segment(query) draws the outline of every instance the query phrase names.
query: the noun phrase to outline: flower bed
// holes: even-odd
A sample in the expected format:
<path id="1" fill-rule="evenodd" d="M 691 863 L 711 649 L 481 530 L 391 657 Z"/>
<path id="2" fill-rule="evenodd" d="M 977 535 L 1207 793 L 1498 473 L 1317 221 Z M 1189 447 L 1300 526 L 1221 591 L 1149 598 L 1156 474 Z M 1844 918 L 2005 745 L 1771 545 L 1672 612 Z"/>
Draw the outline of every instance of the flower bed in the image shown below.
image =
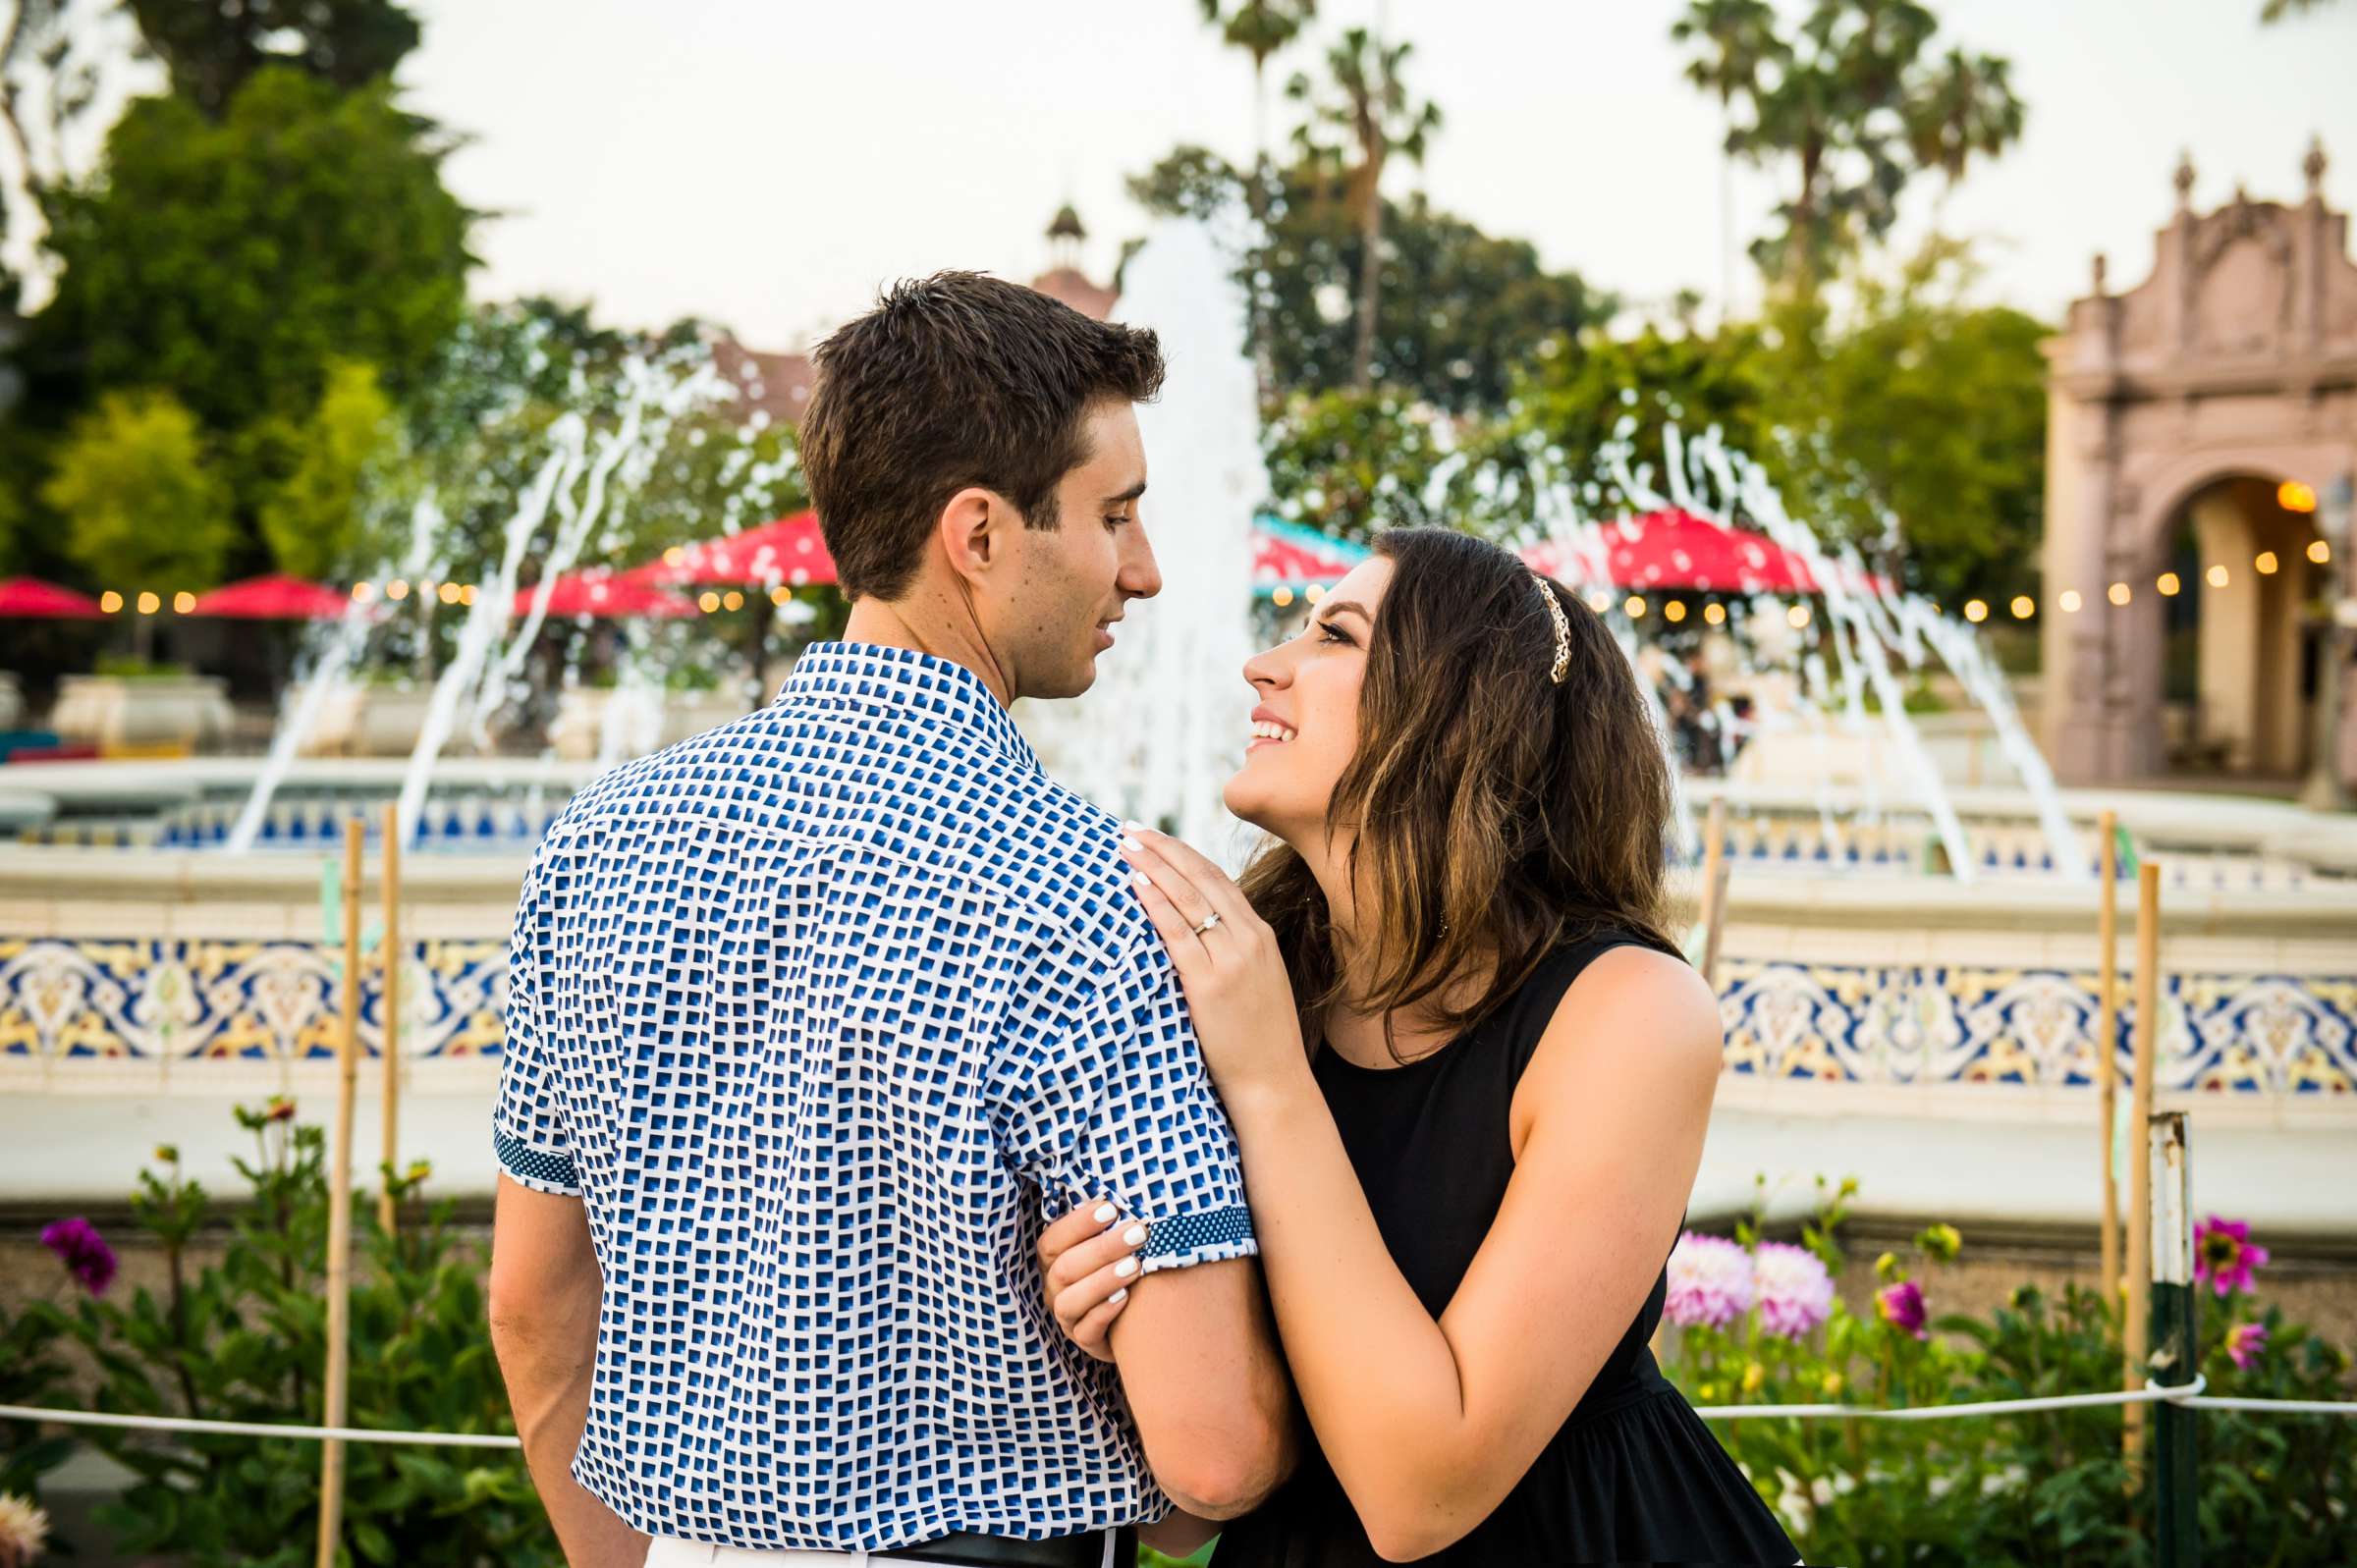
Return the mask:
<path id="1" fill-rule="evenodd" d="M 112 1249 L 84 1219 L 62 1217 L 42 1237 L 59 1261 L 58 1295 L 0 1321 L 0 1404 L 76 1404 L 59 1347 L 76 1345 L 98 1371 L 93 1403 L 107 1412 L 300 1424 L 321 1419 L 316 1370 L 324 1363 L 325 1137 L 283 1099 L 237 1113 L 254 1152 L 235 1164 L 249 1188 L 218 1262 L 194 1267 L 190 1242 L 215 1218 L 214 1203 L 167 1145 L 140 1170 L 132 1208 L 167 1263 L 168 1287 L 120 1299 Z M 1940 1313 L 1944 1274 L 1965 1246 L 1954 1227 L 1935 1224 L 1876 1262 L 1872 1307 L 1854 1312 L 1835 1291 L 1847 1185 L 1833 1189 L 1797 1243 L 1766 1239 L 1749 1223 L 1728 1238 L 1688 1233 L 1672 1253 L 1662 1346 L 1665 1369 L 1698 1406 L 1838 1402 L 1872 1409 L 2089 1392 L 2117 1386 L 2122 1360 L 2116 1304 L 2073 1286 L 2056 1298 L 2024 1286 L 1988 1318 Z M 2148 1562 L 2150 1503 L 2122 1463 L 2118 1409 L 2077 1409 L 1922 1424 L 1751 1416 L 1713 1426 L 1813 1562 L 2123 1568 Z M 40 1481 L 85 1440 L 137 1477 L 101 1516 L 121 1552 L 173 1554 L 192 1568 L 301 1568 L 311 1559 L 320 1450 L 307 1441 L 82 1430 L 66 1437 L 0 1422 L 0 1565 L 23 1540 L 38 1552 Z M 482 1246 L 454 1229 L 451 1201 L 427 1202 L 422 1162 L 389 1178 L 402 1213 L 396 1235 L 382 1231 L 372 1196 L 355 1195 L 351 1424 L 391 1430 L 512 1433 L 512 1421 L 484 1325 Z M 355 1444 L 348 1449 L 346 1532 L 356 1562 L 558 1568 L 562 1561 L 519 1453 Z M 2203 1536 L 2238 1546 L 2237 1563 L 2341 1564 L 2357 1488 L 2357 1422 L 2210 1411 L 2199 1419 Z M 2240 1222 L 2212 1218 L 2199 1227 L 2197 1273 L 2203 1284 L 2202 1369 L 2214 1392 L 2265 1398 L 2348 1399 L 2351 1359 L 2260 1300 L 2267 1252 Z"/>

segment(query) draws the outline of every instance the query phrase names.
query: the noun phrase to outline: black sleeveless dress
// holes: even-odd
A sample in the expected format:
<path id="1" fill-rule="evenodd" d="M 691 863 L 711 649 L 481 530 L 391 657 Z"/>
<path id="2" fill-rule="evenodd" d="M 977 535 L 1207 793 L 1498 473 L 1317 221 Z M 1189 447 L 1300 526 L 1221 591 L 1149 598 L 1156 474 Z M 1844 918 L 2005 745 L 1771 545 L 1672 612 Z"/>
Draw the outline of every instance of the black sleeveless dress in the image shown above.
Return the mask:
<path id="1" fill-rule="evenodd" d="M 1666 1299 L 1666 1271 L 1574 1411 L 1492 1515 L 1459 1542 L 1423 1561 L 1452 1568 L 1531 1568 L 1560 1564 L 1794 1564 L 1800 1556 L 1772 1513 L 1706 1427 L 1659 1372 L 1648 1347 Z M 1398 1069 L 1362 1069 L 1324 1050 L 1313 1067 L 1388 1250 L 1436 1320 L 1450 1302 L 1495 1218 L 1514 1166 L 1508 1118 L 1515 1087 L 1565 991 L 1596 955 L 1633 940 L 1614 935 L 1560 948 L 1503 1007 L 1447 1047 Z M 1228 1526 L 1214 1554 L 1215 1568 L 1382 1568 L 1347 1497 L 1313 1442 L 1294 1477 L 1259 1509 Z"/>

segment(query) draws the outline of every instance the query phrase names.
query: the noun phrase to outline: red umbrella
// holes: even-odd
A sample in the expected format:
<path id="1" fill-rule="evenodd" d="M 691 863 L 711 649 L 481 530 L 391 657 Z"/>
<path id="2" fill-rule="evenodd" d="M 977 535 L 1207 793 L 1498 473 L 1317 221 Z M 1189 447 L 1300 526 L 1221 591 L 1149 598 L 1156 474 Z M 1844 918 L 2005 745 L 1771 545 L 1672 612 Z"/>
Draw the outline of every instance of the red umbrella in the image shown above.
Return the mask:
<path id="1" fill-rule="evenodd" d="M 1600 568 L 1605 580 L 1619 589 L 1790 594 L 1820 592 L 1820 585 L 1805 557 L 1761 535 L 1706 519 L 1673 508 L 1602 524 L 1588 538 L 1548 541 L 1523 551 L 1524 561 L 1536 570 L 1569 581 L 1594 580 Z M 1880 587 L 1879 579 L 1868 578 L 1864 586 Z"/>
<path id="2" fill-rule="evenodd" d="M 25 619 L 103 619 L 104 613 L 97 602 L 68 588 L 30 577 L 13 577 L 0 582 L 0 618 Z"/>
<path id="3" fill-rule="evenodd" d="M 606 568 L 590 568 L 558 577 L 552 585 L 545 613 L 549 619 L 652 617 L 661 618 L 690 617 L 698 613 L 694 602 L 636 579 L 635 574 L 618 573 Z M 537 584 L 518 588 L 513 613 L 520 617 L 529 612 L 537 600 Z"/>
<path id="4" fill-rule="evenodd" d="M 739 533 L 671 549 L 661 561 L 638 568 L 628 574 L 646 583 L 792 587 L 837 583 L 836 568 L 826 548 L 815 512 L 805 511 Z"/>
<path id="5" fill-rule="evenodd" d="M 218 588 L 197 597 L 188 615 L 251 620 L 303 621 L 331 620 L 341 617 L 352 605 L 349 594 L 326 585 L 283 574 L 267 574 Z"/>

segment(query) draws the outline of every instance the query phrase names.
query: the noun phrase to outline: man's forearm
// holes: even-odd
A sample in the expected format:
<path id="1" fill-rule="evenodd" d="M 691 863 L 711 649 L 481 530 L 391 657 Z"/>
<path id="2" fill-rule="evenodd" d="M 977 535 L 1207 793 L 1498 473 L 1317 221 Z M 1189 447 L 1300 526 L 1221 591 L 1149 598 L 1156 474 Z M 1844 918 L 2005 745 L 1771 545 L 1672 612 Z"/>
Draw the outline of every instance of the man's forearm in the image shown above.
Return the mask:
<path id="1" fill-rule="evenodd" d="M 494 1338 L 529 1472 L 571 1568 L 642 1568 L 651 1541 L 575 1481 L 569 1471 L 586 1424 L 594 1361 L 594 1340 L 578 1355 L 557 1355 L 533 1333 L 516 1326 L 494 1325 Z"/>

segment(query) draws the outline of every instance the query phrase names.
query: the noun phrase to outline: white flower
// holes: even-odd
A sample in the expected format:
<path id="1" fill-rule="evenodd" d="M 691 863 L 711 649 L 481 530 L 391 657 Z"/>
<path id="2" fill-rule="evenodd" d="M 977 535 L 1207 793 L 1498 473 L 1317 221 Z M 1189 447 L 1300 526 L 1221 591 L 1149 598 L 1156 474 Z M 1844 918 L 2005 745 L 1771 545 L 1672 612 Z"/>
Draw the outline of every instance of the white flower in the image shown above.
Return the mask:
<path id="1" fill-rule="evenodd" d="M 23 1498 L 11 1493 L 0 1493 L 0 1564 L 8 1568 L 22 1568 L 41 1552 L 49 1531 L 47 1514 Z"/>

